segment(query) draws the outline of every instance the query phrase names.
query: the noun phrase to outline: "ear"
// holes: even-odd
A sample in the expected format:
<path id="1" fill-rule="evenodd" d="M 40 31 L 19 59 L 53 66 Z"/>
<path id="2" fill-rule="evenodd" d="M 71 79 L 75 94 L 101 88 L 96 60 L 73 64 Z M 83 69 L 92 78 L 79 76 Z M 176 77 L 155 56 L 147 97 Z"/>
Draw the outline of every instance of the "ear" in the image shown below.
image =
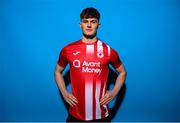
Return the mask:
<path id="1" fill-rule="evenodd" d="M 101 23 L 99 23 L 97 28 L 100 28 L 101 27 Z"/>
<path id="2" fill-rule="evenodd" d="M 80 28 L 82 28 L 81 21 L 79 24 Z"/>

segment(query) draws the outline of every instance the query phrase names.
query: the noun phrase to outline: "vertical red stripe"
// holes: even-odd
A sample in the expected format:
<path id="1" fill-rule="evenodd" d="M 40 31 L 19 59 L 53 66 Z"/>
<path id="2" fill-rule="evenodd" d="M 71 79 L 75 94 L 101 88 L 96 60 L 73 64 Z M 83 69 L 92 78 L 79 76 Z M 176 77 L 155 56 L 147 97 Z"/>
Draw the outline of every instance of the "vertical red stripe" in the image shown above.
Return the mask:
<path id="1" fill-rule="evenodd" d="M 103 85 L 102 80 L 101 82 L 100 95 L 100 100 L 103 96 L 103 89 L 104 83 Z M 100 104 L 101 113 L 101 117 L 102 117 L 104 113 L 103 108 L 102 104 L 101 106 Z"/>
<path id="2" fill-rule="evenodd" d="M 80 101 L 84 103 L 79 105 L 81 106 L 79 107 L 82 107 L 83 115 L 83 119 L 87 118 L 86 117 L 86 116 L 85 112 L 86 114 L 85 105 L 85 80 L 84 77 L 82 81 L 83 82 L 84 82 L 83 84 L 82 82 L 82 86 L 84 88 L 83 91 L 82 97 L 78 98 L 83 100 Z"/>

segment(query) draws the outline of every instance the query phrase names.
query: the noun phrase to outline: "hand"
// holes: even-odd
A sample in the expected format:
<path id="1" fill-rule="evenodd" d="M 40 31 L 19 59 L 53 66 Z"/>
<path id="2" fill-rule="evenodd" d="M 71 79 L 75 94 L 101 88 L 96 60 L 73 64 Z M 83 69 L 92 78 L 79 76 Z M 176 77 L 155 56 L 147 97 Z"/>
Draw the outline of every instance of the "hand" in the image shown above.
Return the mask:
<path id="1" fill-rule="evenodd" d="M 115 96 L 115 94 L 111 91 L 107 91 L 104 96 L 100 99 L 100 104 L 102 105 L 106 105 L 107 104 L 111 101 L 112 101 Z"/>
<path id="2" fill-rule="evenodd" d="M 67 93 L 63 94 L 63 96 L 65 100 L 69 105 L 73 107 L 74 106 L 78 103 L 76 96 L 75 98 L 71 93 L 65 92 Z"/>

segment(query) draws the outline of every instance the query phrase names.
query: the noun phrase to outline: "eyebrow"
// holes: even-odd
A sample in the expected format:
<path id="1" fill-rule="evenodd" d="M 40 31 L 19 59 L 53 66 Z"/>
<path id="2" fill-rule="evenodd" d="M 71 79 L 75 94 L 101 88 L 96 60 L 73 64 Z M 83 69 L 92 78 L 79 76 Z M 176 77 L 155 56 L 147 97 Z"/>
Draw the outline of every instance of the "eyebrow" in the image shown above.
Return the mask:
<path id="1" fill-rule="evenodd" d="M 98 20 L 96 19 L 89 20 L 87 19 L 83 19 L 80 21 L 90 21 L 90 22 L 94 21 L 98 22 Z"/>

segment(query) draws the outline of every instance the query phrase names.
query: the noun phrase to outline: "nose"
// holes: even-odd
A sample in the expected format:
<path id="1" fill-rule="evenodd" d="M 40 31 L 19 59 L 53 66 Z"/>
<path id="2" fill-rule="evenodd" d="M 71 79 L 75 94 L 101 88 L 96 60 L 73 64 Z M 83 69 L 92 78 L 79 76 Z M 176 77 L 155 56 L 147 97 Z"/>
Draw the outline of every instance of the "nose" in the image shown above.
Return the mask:
<path id="1" fill-rule="evenodd" d="M 91 28 L 91 23 L 87 23 L 87 27 L 90 28 Z"/>

